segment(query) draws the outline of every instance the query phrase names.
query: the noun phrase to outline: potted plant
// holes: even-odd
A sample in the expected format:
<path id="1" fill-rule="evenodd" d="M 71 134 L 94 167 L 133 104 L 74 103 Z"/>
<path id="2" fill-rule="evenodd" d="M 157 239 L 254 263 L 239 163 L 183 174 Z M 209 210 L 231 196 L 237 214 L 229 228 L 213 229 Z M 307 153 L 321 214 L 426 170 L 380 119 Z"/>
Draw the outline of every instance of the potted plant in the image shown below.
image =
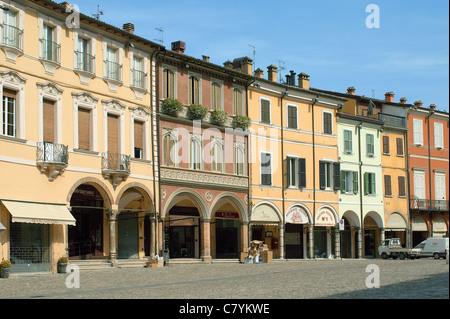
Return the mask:
<path id="1" fill-rule="evenodd" d="M 0 264 L 0 277 L 3 278 L 9 278 L 11 266 L 11 262 L 8 260 L 3 260 Z"/>
<path id="2" fill-rule="evenodd" d="M 183 105 L 179 100 L 167 98 L 162 101 L 161 106 L 163 113 L 173 116 L 177 116 L 183 109 Z"/>
<path id="3" fill-rule="evenodd" d="M 58 273 L 66 273 L 66 269 L 68 264 L 68 258 L 66 257 L 61 257 L 62 258 L 59 258 L 57 268 Z"/>
<path id="4" fill-rule="evenodd" d="M 208 110 L 207 108 L 202 106 L 203 105 L 195 104 L 190 104 L 188 108 L 188 114 L 192 119 L 197 120 L 203 120 L 208 112 Z"/>
<path id="5" fill-rule="evenodd" d="M 219 125 L 223 126 L 226 122 L 228 119 L 228 113 L 224 111 L 220 110 L 213 110 L 211 113 L 211 121 L 216 124 Z"/>
<path id="6" fill-rule="evenodd" d="M 251 121 L 249 117 L 240 115 L 236 115 L 233 120 L 233 129 L 240 128 L 245 131 L 250 125 Z"/>

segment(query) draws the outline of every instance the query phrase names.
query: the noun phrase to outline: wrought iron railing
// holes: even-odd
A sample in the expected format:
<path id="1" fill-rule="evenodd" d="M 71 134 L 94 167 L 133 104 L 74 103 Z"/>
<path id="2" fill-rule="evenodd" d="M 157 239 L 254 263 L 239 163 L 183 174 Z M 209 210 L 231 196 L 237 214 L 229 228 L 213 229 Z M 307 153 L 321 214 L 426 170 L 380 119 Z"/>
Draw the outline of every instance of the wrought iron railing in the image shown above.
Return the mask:
<path id="1" fill-rule="evenodd" d="M 95 56 L 89 54 L 84 52 L 76 51 L 75 50 L 76 58 L 76 62 L 75 69 L 81 71 L 88 72 L 94 74 L 95 72 L 94 66 L 95 64 Z"/>
<path id="2" fill-rule="evenodd" d="M 68 163 L 68 147 L 64 145 L 47 142 L 37 142 L 37 157 L 36 162 L 57 163 L 61 163 L 67 165 Z"/>
<path id="3" fill-rule="evenodd" d="M 123 172 L 130 173 L 130 156 L 125 155 L 121 154 L 106 153 L 102 153 L 102 170 L 113 171 L 119 171 Z"/>
<path id="4" fill-rule="evenodd" d="M 449 200 L 439 200 L 419 199 L 413 199 L 411 200 L 410 201 L 410 207 L 411 209 L 420 210 L 435 210 L 448 211 L 449 209 Z"/>
<path id="5" fill-rule="evenodd" d="M 122 81 L 122 76 L 121 78 L 122 70 L 122 65 L 118 63 L 111 61 L 104 61 L 106 70 L 105 75 L 106 78 L 109 79 L 117 81 Z"/>
<path id="6" fill-rule="evenodd" d="M 145 89 L 145 79 L 147 75 L 145 72 L 138 70 L 134 70 L 133 68 L 132 73 L 132 86 L 135 87 L 143 89 Z"/>
<path id="7" fill-rule="evenodd" d="M 407 128 L 407 124 L 406 119 L 405 117 L 398 116 L 382 113 L 378 113 L 378 118 L 384 122 L 386 126 L 401 128 Z"/>
<path id="8" fill-rule="evenodd" d="M 3 33 L 2 44 L 11 47 L 15 48 L 21 51 L 23 51 L 23 30 L 13 26 L 4 23 L 1 25 L 3 29 Z"/>
<path id="9" fill-rule="evenodd" d="M 45 60 L 52 61 L 58 63 L 60 63 L 60 48 L 61 48 L 60 44 L 44 39 L 40 39 L 40 40 L 42 44 L 42 55 L 40 58 Z"/>

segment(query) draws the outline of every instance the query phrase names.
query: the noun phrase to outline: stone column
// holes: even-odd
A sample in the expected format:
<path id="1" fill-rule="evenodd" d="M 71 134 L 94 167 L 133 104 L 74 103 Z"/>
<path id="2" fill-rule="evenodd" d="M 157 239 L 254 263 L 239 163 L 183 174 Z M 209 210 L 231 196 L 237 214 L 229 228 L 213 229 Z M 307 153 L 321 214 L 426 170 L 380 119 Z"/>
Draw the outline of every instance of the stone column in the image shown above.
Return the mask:
<path id="1" fill-rule="evenodd" d="M 200 257 L 204 262 L 211 263 L 212 258 L 211 255 L 211 248 L 210 250 L 211 240 L 210 230 L 211 220 L 209 219 L 201 219 L 200 223 L 201 237 L 202 238 L 201 243 L 201 250 Z"/>
<path id="2" fill-rule="evenodd" d="M 334 228 L 335 234 L 335 257 L 336 259 L 340 259 L 341 258 L 340 247 L 341 249 L 340 235 L 340 231 L 338 227 L 336 228 Z"/>
<path id="3" fill-rule="evenodd" d="M 308 227 L 309 245 L 308 249 L 309 251 L 309 257 L 310 259 L 314 259 L 314 228 L 312 224 L 309 224 Z"/>
<path id="4" fill-rule="evenodd" d="M 109 260 L 115 267 L 117 260 L 116 239 L 116 225 L 118 213 L 118 209 L 112 209 L 107 212 L 107 214 L 109 221 L 109 251 Z"/>
<path id="5" fill-rule="evenodd" d="M 280 259 L 285 259 L 285 228 L 283 224 L 281 222 L 279 225 L 279 241 Z"/>
<path id="6" fill-rule="evenodd" d="M 150 215 L 149 216 L 150 224 L 150 255 L 151 259 L 153 257 L 157 254 L 156 251 L 156 223 L 155 214 L 152 212 L 146 214 Z"/>
<path id="7" fill-rule="evenodd" d="M 248 247 L 249 237 L 249 225 L 248 221 L 242 221 L 240 224 L 240 231 L 241 235 L 240 244 L 240 252 L 243 252 L 244 248 Z"/>
<path id="8" fill-rule="evenodd" d="M 385 230 L 386 229 L 382 228 L 380 230 L 380 240 L 382 243 L 385 239 Z"/>
<path id="9" fill-rule="evenodd" d="M 363 256 L 363 247 L 362 234 L 362 230 L 361 228 L 357 228 L 358 236 L 358 258 L 360 258 L 360 260 Z"/>

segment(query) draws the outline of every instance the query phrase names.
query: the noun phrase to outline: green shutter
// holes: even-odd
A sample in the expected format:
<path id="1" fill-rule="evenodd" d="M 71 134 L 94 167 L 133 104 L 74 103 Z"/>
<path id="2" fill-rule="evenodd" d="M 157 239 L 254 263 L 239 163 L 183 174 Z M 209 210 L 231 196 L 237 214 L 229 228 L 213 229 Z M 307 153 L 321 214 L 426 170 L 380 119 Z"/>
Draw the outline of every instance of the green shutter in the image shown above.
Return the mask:
<path id="1" fill-rule="evenodd" d="M 286 183 L 287 187 L 291 186 L 291 159 L 288 157 L 285 162 L 287 175 L 286 176 Z"/>
<path id="2" fill-rule="evenodd" d="M 341 193 L 345 193 L 346 191 L 345 183 L 346 181 L 345 179 L 346 173 L 345 171 L 341 171 L 340 180 L 341 188 L 340 186 L 341 192 Z"/>
<path id="3" fill-rule="evenodd" d="M 358 194 L 358 173 L 359 172 L 355 171 L 353 173 L 353 192 L 355 195 Z"/>
<path id="4" fill-rule="evenodd" d="M 333 188 L 334 190 L 338 190 L 341 188 L 340 181 L 341 174 L 340 173 L 340 163 L 338 162 L 334 162 L 333 165 Z"/>
<path id="5" fill-rule="evenodd" d="M 370 187 L 371 191 L 370 194 L 375 195 L 376 193 L 375 175 L 376 174 L 371 173 L 373 174 L 369 174 L 371 175 L 371 184 L 370 182 L 371 189 Z"/>
<path id="6" fill-rule="evenodd" d="M 303 158 L 299 158 L 298 161 L 298 166 L 299 172 L 298 170 L 299 176 L 299 188 L 305 188 L 306 186 L 306 160 Z"/>
<path id="7" fill-rule="evenodd" d="M 319 161 L 319 173 L 320 189 L 323 190 L 326 188 L 326 184 L 325 167 L 325 162 L 321 161 Z"/>
<path id="8" fill-rule="evenodd" d="M 364 195 L 368 195 L 369 193 L 369 175 L 368 173 L 364 173 Z"/>

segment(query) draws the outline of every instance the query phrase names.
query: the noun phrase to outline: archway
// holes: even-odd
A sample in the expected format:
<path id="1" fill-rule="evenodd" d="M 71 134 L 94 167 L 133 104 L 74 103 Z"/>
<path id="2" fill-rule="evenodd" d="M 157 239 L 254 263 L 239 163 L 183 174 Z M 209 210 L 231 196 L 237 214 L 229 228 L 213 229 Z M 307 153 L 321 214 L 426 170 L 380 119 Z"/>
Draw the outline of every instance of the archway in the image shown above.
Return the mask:
<path id="1" fill-rule="evenodd" d="M 386 239 L 393 238 L 399 238 L 402 246 L 405 247 L 406 245 L 406 237 L 407 223 L 405 217 L 398 213 L 393 213 L 388 217 L 385 230 L 385 237 Z"/>
<path id="2" fill-rule="evenodd" d="M 306 232 L 307 226 L 312 223 L 312 218 L 311 214 L 309 210 L 305 205 L 297 203 L 288 208 L 286 215 L 285 235 L 286 259 L 301 259 L 306 258 L 307 254 L 307 244 L 308 240 Z"/>
<path id="3" fill-rule="evenodd" d="M 366 214 L 364 219 L 363 236 L 363 256 L 367 258 L 375 258 L 377 255 L 377 248 L 380 242 L 380 230 L 383 226 L 383 222 L 381 216 L 376 212 L 370 212 Z"/>
<path id="4" fill-rule="evenodd" d="M 342 219 L 344 220 L 344 229 L 341 233 L 341 258 L 356 258 L 357 256 L 358 249 L 357 245 L 358 241 L 354 239 L 356 234 L 357 237 L 357 229 L 360 225 L 359 216 L 353 211 L 346 211 L 343 215 Z"/>
<path id="5" fill-rule="evenodd" d="M 429 231 L 428 228 L 427 223 L 422 216 L 418 216 L 413 219 L 412 224 L 412 246 L 414 247 L 422 242 L 428 238 Z"/>

